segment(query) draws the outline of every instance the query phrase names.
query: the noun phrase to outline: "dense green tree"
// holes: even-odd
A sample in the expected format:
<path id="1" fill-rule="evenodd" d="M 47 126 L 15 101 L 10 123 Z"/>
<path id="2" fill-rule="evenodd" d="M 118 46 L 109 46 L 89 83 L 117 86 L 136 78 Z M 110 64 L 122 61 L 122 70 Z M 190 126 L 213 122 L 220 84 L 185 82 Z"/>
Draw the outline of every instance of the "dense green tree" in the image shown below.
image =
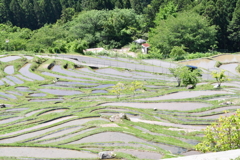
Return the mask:
<path id="1" fill-rule="evenodd" d="M 131 8 L 135 10 L 135 12 L 139 14 L 143 13 L 145 7 L 149 4 L 150 4 L 151 0 L 130 0 Z"/>
<path id="2" fill-rule="evenodd" d="M 89 43 L 90 47 L 94 47 L 98 46 L 114 48 L 112 47 L 120 47 L 132 41 L 132 37 L 136 36 L 136 35 L 140 34 L 143 21 L 142 16 L 138 16 L 133 10 L 125 9 L 116 9 L 111 11 L 99 10 L 93 10 L 81 13 L 72 23 L 75 23 L 70 27 L 70 31 L 75 38 L 80 39 L 85 39 Z"/>
<path id="3" fill-rule="evenodd" d="M 237 4 L 236 5 L 235 11 L 234 11 L 232 20 L 229 25 L 228 28 L 228 32 L 230 33 L 228 37 L 231 41 L 232 46 L 232 50 L 240 51 L 240 0 L 238 0 Z"/>
<path id="4" fill-rule="evenodd" d="M 147 29 L 149 28 L 153 28 L 154 26 L 154 20 L 156 15 L 159 11 L 160 6 L 163 4 L 164 0 L 152 0 L 151 3 L 144 8 L 144 14 L 147 25 Z"/>
<path id="5" fill-rule="evenodd" d="M 178 5 L 177 7 L 174 3 L 173 5 L 173 2 L 169 2 L 166 6 L 162 7 L 160 7 L 159 11 L 156 15 L 155 21 L 154 21 L 157 26 L 159 24 L 156 24 L 162 20 L 166 20 L 168 16 L 175 16 L 177 11 Z"/>
<path id="6" fill-rule="evenodd" d="M 4 4 L 0 2 L 0 23 L 2 23 L 6 21 L 7 21 L 8 16 L 7 18 L 7 12 L 6 8 Z"/>
<path id="7" fill-rule="evenodd" d="M 9 8 L 11 1 L 9 0 L 1 0 L 2 4 L 2 9 L 1 7 L 0 13 L 3 15 L 1 16 L 5 18 L 4 19 L 0 19 L 1 22 L 11 21 L 10 22 L 12 21 L 12 14 Z"/>
<path id="8" fill-rule="evenodd" d="M 67 8 L 63 10 L 62 11 L 61 18 L 58 22 L 62 24 L 67 23 L 65 22 L 71 21 L 73 17 L 75 12 L 74 8 Z"/>
<path id="9" fill-rule="evenodd" d="M 33 3 L 33 7 L 35 14 L 35 16 L 37 20 L 37 25 L 38 29 L 39 27 L 44 25 L 45 19 L 44 21 L 44 16 L 43 11 L 41 7 L 37 1 L 34 1 Z M 37 29 L 35 28 L 30 28 L 33 29 Z"/>
<path id="10" fill-rule="evenodd" d="M 158 49 L 166 56 L 169 54 L 174 46 L 184 46 L 186 51 L 191 53 L 194 52 L 202 52 L 207 51 L 210 47 L 210 46 L 216 44 L 215 39 L 216 31 L 214 26 L 210 26 L 208 21 L 204 18 L 196 13 L 192 12 L 185 12 L 181 13 L 178 13 L 176 17 L 172 16 L 169 17 L 165 20 L 160 20 L 157 27 L 151 30 L 149 37 L 149 41 L 152 47 L 154 47 Z"/>

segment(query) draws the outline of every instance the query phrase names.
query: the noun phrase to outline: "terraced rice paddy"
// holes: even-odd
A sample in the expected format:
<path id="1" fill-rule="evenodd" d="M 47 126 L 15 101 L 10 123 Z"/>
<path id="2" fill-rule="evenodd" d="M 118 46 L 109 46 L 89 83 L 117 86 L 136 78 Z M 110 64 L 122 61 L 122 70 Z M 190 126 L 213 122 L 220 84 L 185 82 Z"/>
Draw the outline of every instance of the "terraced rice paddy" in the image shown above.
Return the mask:
<path id="1" fill-rule="evenodd" d="M 234 114 L 235 110 L 240 109 L 238 76 L 231 82 L 223 83 L 223 88 L 215 90 L 207 79 L 190 92 L 184 87 L 176 87 L 176 80 L 168 74 L 168 68 L 177 65 L 157 60 L 150 60 L 140 61 L 125 59 L 111 59 L 103 57 L 94 65 L 89 57 L 89 63 L 74 62 L 70 59 L 57 57 L 53 58 L 45 56 L 45 60 L 40 64 L 36 64 L 36 56 L 1 56 L 0 60 L 3 67 L 3 75 L 0 79 L 0 103 L 6 105 L 0 108 L 0 157 L 19 157 L 42 159 L 98 159 L 98 152 L 105 151 L 114 151 L 117 155 L 116 159 L 150 159 L 154 160 L 165 158 L 195 154 L 199 154 L 193 147 L 202 140 L 202 130 L 221 116 Z M 119 82 L 128 87 L 134 81 L 142 82 L 143 86 L 134 93 L 128 90 L 124 91 L 117 97 L 112 88 Z M 129 119 L 113 122 L 109 120 L 110 116 L 125 112 Z M 232 101 L 230 105 L 219 104 L 226 101 Z M 230 113 L 223 113 L 226 109 Z M 84 58 L 75 56 L 80 59 Z"/>

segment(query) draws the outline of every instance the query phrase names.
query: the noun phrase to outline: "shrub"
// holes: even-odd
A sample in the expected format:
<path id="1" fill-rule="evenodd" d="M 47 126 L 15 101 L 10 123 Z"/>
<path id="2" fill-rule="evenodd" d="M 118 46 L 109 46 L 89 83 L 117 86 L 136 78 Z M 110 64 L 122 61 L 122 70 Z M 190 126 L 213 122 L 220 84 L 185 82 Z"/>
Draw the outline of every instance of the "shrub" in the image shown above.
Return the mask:
<path id="1" fill-rule="evenodd" d="M 128 51 L 135 52 L 139 49 L 140 49 L 140 45 L 135 43 L 136 42 L 132 42 L 130 45 L 130 50 Z"/>
<path id="2" fill-rule="evenodd" d="M 114 93 L 118 96 L 116 97 L 119 98 L 121 93 L 121 92 L 125 90 L 125 84 L 124 84 L 120 82 L 119 82 L 115 85 L 111 87 L 113 88 L 109 91 L 112 93 Z"/>
<path id="3" fill-rule="evenodd" d="M 76 40 L 74 41 L 69 43 L 68 46 L 69 49 L 68 50 L 73 52 L 82 53 L 83 55 L 84 52 L 83 51 L 88 48 L 88 42 L 84 40 Z"/>
<path id="4" fill-rule="evenodd" d="M 149 54 L 147 54 L 147 58 L 150 58 L 148 59 L 153 58 L 160 59 L 164 58 L 163 54 L 161 53 L 160 49 L 159 49 L 155 47 L 151 47 L 149 51 Z"/>
<path id="5" fill-rule="evenodd" d="M 136 92 L 143 87 L 143 82 L 137 81 L 135 81 L 131 83 L 127 88 L 127 90 L 128 90 L 132 92 L 133 92 L 133 96 L 135 96 Z"/>
<path id="6" fill-rule="evenodd" d="M 170 58 L 173 58 L 175 60 L 180 60 L 184 58 L 184 55 L 186 55 L 186 53 L 184 49 L 184 46 L 179 47 L 181 46 L 174 46 L 172 49 L 170 55 L 169 53 Z"/>
<path id="7" fill-rule="evenodd" d="M 222 64 L 220 61 L 217 61 L 215 65 L 215 67 L 219 68 Z"/>
<path id="8" fill-rule="evenodd" d="M 236 68 L 236 70 L 239 74 L 240 72 L 240 66 L 239 64 Z"/>
<path id="9" fill-rule="evenodd" d="M 205 134 L 204 141 L 195 146 L 197 150 L 205 152 L 212 151 L 223 151 L 233 149 L 238 149 L 240 146 L 240 120 L 240 110 L 238 109 L 236 113 L 230 116 L 226 117 L 220 117 L 217 122 L 214 123 L 209 126 L 204 130 Z"/>

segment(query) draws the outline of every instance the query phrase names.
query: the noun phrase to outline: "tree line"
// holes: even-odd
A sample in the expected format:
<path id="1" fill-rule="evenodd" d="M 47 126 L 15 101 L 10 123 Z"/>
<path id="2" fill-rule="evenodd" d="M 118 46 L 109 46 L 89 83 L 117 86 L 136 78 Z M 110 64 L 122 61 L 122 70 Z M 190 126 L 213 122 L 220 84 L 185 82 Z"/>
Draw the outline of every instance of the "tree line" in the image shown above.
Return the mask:
<path id="1" fill-rule="evenodd" d="M 151 45 L 152 50 L 151 53 L 168 56 L 173 48 L 177 46 L 190 53 L 197 52 L 205 52 L 210 49 L 217 49 L 221 51 L 240 51 L 240 0 L 174 0 L 170 1 L 166 0 L 0 0 L 0 36 L 0 49 L 5 51 L 7 45 L 9 50 L 28 50 L 38 52 L 44 50 L 50 51 L 58 50 L 58 52 L 67 52 L 71 50 L 79 51 L 85 47 L 93 47 L 118 48 L 130 43 L 136 38 L 146 38 Z M 9 43 L 6 43 L 6 39 L 10 39 Z"/>

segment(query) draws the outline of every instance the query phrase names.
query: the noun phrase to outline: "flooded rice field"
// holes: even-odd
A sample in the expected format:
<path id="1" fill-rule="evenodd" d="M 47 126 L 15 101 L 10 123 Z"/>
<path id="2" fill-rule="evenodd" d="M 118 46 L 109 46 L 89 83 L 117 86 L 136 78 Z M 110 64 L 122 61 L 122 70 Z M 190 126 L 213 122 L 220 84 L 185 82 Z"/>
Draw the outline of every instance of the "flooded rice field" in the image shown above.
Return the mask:
<path id="1" fill-rule="evenodd" d="M 213 57 L 214 60 L 222 62 L 240 62 L 240 55 L 238 54 L 239 55 L 229 54 L 225 54 L 227 55 L 222 55 Z"/>
<path id="2" fill-rule="evenodd" d="M 240 105 L 239 97 L 240 83 L 236 71 L 237 63 L 224 64 L 219 68 L 214 67 L 216 61 L 227 62 L 234 62 L 239 61 L 239 55 L 229 55 L 217 56 L 210 59 L 206 58 L 181 62 L 183 64 L 195 65 L 204 69 L 205 76 L 211 76 L 209 70 L 225 69 L 230 73 L 236 75 L 234 80 L 222 83 L 221 88 L 214 89 L 215 79 L 203 78 L 194 90 L 189 90 L 184 87 L 176 87 L 176 79 L 169 72 L 168 68 L 176 67 L 176 63 L 166 62 L 159 60 L 138 60 L 102 57 L 97 59 L 109 66 L 75 62 L 78 68 L 70 67 L 66 69 L 65 64 L 68 58 L 60 59 L 55 58 L 56 64 L 51 70 L 43 67 L 46 63 L 32 71 L 31 60 L 34 56 L 26 56 L 22 56 L 0 56 L 0 61 L 4 64 L 3 75 L 0 80 L 0 145 L 0 157 L 7 158 L 11 157 L 31 159 L 98 159 L 98 152 L 105 151 L 111 151 L 117 154 L 118 159 L 146 159 L 157 160 L 161 158 L 201 154 L 194 146 L 202 141 L 202 137 L 197 135 L 204 135 L 203 130 L 221 116 L 233 115 Z M 13 61 L 25 57 L 27 61 L 26 65 L 21 66 L 19 71 L 14 69 Z M 124 85 L 119 87 L 115 85 L 120 82 Z M 141 69 L 133 67 L 141 64 Z M 140 87 L 132 82 L 140 82 Z M 86 56 L 77 58 L 84 60 Z M 52 62 L 51 56 L 46 57 Z M 166 71 L 153 70 L 157 68 Z M 115 67 L 118 62 L 120 67 Z"/>
<path id="3" fill-rule="evenodd" d="M 203 96 L 214 95 L 225 94 L 223 95 L 229 94 L 233 94 L 235 93 L 224 91 L 184 91 L 182 92 L 172 93 L 165 95 L 157 97 L 154 97 L 142 99 L 139 100 L 161 100 L 176 99 L 180 99 L 193 98 Z"/>
<path id="4" fill-rule="evenodd" d="M 13 74 L 14 72 L 14 66 L 7 66 L 4 70 L 5 73 L 9 74 Z"/>
<path id="5" fill-rule="evenodd" d="M 211 104 L 203 103 L 196 103 L 188 102 L 190 103 L 182 102 L 177 103 L 171 102 L 173 103 L 108 103 L 100 105 L 102 106 L 123 106 L 137 108 L 154 109 L 169 110 L 178 110 L 182 111 L 195 110 L 195 109 L 209 107 L 210 105 Z"/>
<path id="6" fill-rule="evenodd" d="M 192 60 L 181 62 L 181 64 L 187 65 L 191 65 L 203 68 L 208 69 L 214 68 L 215 66 L 216 61 L 208 59 L 204 59 L 204 58 L 202 59 Z"/>
<path id="7" fill-rule="evenodd" d="M 31 63 L 27 64 L 20 69 L 19 72 L 23 75 L 31 79 L 38 80 L 44 80 L 44 78 L 34 73 L 30 72 L 29 67 L 30 69 L 31 64 L 29 64 Z"/>
<path id="8" fill-rule="evenodd" d="M 1 58 L 0 57 L 0 61 L 3 62 L 8 62 L 16 60 L 22 58 L 19 56 L 9 56 Z"/>

